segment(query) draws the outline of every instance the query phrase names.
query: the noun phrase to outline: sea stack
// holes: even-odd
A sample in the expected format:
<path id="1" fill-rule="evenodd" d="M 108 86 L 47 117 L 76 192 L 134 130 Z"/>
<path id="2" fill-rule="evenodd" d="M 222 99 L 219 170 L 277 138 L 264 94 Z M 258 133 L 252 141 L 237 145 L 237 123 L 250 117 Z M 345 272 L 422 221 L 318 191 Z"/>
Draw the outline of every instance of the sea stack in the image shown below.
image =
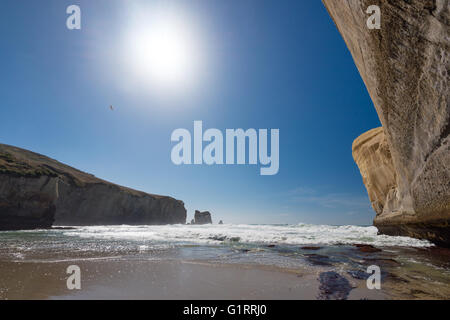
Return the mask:
<path id="1" fill-rule="evenodd" d="M 211 214 L 209 211 L 201 212 L 197 210 L 195 211 L 194 220 L 196 225 L 212 224 L 212 221 Z"/>
<path id="2" fill-rule="evenodd" d="M 354 0 L 350 1 L 332 0 L 322 0 L 346 43 L 369 92 L 383 127 L 363 134 L 353 145 L 353 155 L 359 167 L 373 206 L 377 214 L 374 223 L 381 233 L 391 235 L 402 235 L 425 239 L 446 247 L 450 246 L 450 130 L 449 82 L 450 60 L 450 2 L 445 0 Z M 377 5 L 381 10 L 381 29 L 368 29 L 367 21 L 371 15 L 365 12 L 370 5 Z"/>
<path id="3" fill-rule="evenodd" d="M 153 195 L 127 188 L 99 179 L 94 176 L 78 170 L 42 155 L 12 146 L 0 144 L 0 230 L 20 230 L 42 228 L 48 228 L 54 225 L 113 225 L 128 224 L 132 225 L 149 224 L 184 224 L 186 220 L 186 210 L 183 202 L 167 196 Z"/>

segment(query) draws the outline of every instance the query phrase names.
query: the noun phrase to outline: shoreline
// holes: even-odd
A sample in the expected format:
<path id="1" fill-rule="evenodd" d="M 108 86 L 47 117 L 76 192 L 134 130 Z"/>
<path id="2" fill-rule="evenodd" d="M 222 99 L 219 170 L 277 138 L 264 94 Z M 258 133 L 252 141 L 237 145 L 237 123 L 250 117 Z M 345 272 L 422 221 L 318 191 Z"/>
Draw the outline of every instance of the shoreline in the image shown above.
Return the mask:
<path id="1" fill-rule="evenodd" d="M 88 227 L 65 230 L 14 232 L 0 232 L 0 240 L 5 245 L 0 248 L 0 299 L 120 299 L 231 300 L 250 299 L 255 300 L 372 299 L 447 299 L 450 295 L 450 250 L 433 246 L 428 247 L 414 239 L 378 236 L 373 228 L 352 226 L 341 227 L 305 225 L 297 226 L 277 226 L 226 225 L 222 226 L 148 226 Z M 77 266 L 81 273 L 81 290 L 68 290 L 66 281 L 72 275 L 65 272 L 69 266 Z M 372 274 L 373 267 L 379 268 L 381 290 L 368 290 L 366 281 Z M 327 245 L 320 241 L 332 242 Z"/>
<path id="2" fill-rule="evenodd" d="M 3 276 L 2 290 L 0 294 L 0 299 L 17 300 L 41 299 L 60 300 L 74 299 L 79 300 L 95 300 L 99 299 L 114 300 L 118 299 L 187 300 L 316 300 L 321 294 L 319 277 L 320 271 L 311 268 L 295 269 L 284 269 L 278 267 L 242 264 L 219 264 L 202 261 L 182 260 L 160 260 L 156 261 L 142 260 L 127 261 L 125 260 L 95 259 L 75 261 L 80 268 L 82 280 L 81 290 L 70 290 L 65 286 L 68 275 L 64 272 L 74 261 L 49 262 L 0 262 L 0 271 Z M 364 288 L 365 281 L 356 281 L 351 282 L 353 287 L 347 298 L 353 300 L 366 299 L 387 299 L 385 293 Z"/>

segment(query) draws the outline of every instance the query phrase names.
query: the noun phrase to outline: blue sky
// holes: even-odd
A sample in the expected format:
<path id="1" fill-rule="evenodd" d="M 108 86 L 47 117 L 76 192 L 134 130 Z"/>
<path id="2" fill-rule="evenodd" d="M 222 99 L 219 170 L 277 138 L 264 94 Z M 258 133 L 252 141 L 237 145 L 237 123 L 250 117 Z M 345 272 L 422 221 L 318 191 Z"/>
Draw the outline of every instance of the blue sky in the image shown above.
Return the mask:
<path id="1" fill-rule="evenodd" d="M 46 155 L 107 180 L 151 193 L 169 195 L 184 201 L 190 219 L 195 209 L 212 211 L 214 219 L 232 223 L 280 223 L 371 224 L 374 215 L 351 151 L 352 142 L 360 134 L 381 124 L 349 52 L 321 1 L 215 0 L 158 1 L 120 1 L 108 0 L 86 1 L 45 0 L 39 1 L 3 0 L 0 23 L 0 97 L 0 142 L 32 150 Z M 194 120 L 202 120 L 205 129 L 250 128 L 280 128 L 280 172 L 274 176 L 259 176 L 259 166 L 175 166 L 170 159 L 172 130 L 186 128 L 192 132 Z M 137 20 L 156 12 L 171 12 L 191 28 L 196 65 L 186 76 L 189 89 L 162 87 L 132 71 L 135 55 L 127 45 L 128 38 L 139 33 L 132 28 Z M 82 30 L 68 30 L 66 8 L 73 4 L 81 6 Z M 111 103 L 116 110 L 108 110 Z"/>

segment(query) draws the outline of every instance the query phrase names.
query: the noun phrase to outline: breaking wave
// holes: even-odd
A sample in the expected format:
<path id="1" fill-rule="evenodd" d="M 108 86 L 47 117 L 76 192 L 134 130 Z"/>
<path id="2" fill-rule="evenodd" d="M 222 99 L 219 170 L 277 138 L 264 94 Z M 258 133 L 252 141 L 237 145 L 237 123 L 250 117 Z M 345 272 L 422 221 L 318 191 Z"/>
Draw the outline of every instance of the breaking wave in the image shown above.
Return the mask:
<path id="1" fill-rule="evenodd" d="M 175 244 L 179 243 L 198 244 L 216 244 L 230 242 L 237 242 L 249 244 L 271 244 L 304 245 L 318 244 L 323 245 L 349 245 L 358 243 L 379 246 L 426 247 L 433 246 L 430 242 L 407 237 L 379 235 L 376 227 L 370 226 L 337 226 L 304 224 L 292 225 L 229 225 L 178 225 L 156 226 L 100 226 L 78 227 L 72 230 L 66 230 L 62 233 L 66 236 L 96 239 L 139 241 Z"/>

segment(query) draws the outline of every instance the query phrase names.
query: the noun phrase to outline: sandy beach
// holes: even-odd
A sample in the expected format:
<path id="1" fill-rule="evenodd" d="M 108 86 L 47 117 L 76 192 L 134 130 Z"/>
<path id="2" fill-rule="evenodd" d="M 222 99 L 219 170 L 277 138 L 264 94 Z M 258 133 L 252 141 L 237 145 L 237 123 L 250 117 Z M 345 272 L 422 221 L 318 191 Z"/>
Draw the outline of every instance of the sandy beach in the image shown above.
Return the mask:
<path id="1" fill-rule="evenodd" d="M 0 272 L 2 273 L 0 299 L 147 299 L 208 300 L 212 299 L 229 300 L 233 299 L 256 300 L 279 299 L 288 300 L 315 299 L 320 295 L 319 282 L 315 273 L 306 270 L 286 270 L 270 267 L 242 265 L 216 265 L 207 263 L 171 261 L 119 261 L 112 259 L 86 259 L 81 261 L 41 263 L 0 263 Z M 82 278 L 82 290 L 68 290 L 66 284 L 66 267 L 72 263 L 80 266 Z M 356 288 L 352 290 L 349 299 L 384 299 L 386 294 L 364 288 L 364 280 L 352 283 Z"/>

